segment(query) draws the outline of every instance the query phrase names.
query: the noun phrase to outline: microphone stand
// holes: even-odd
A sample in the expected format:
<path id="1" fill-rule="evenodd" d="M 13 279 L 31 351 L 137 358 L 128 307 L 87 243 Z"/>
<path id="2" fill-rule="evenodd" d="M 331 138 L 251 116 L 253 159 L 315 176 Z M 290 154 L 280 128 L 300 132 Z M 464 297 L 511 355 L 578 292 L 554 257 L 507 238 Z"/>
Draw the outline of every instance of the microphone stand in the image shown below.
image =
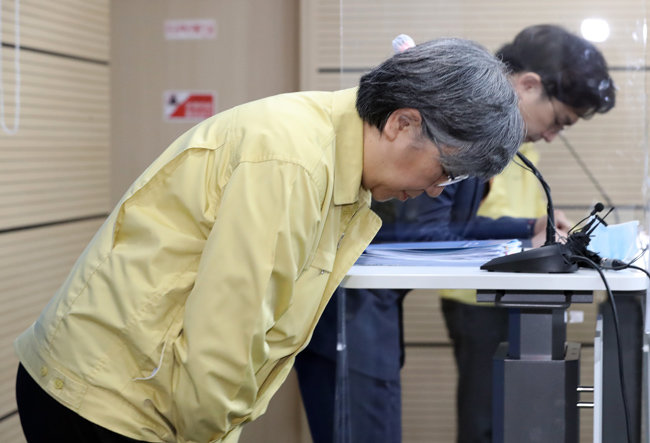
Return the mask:
<path id="1" fill-rule="evenodd" d="M 546 241 L 541 247 L 495 258 L 483 264 L 480 268 L 488 271 L 511 272 L 550 273 L 566 273 L 578 271 L 578 265 L 569 257 L 574 254 L 567 246 L 555 241 L 555 222 L 553 205 L 549 186 L 539 171 L 521 152 L 516 152 L 519 159 L 527 166 L 540 182 L 545 192 L 547 200 L 547 214 Z"/>
<path id="2" fill-rule="evenodd" d="M 547 213 L 546 236 L 544 245 L 550 245 L 555 243 L 555 225 L 554 210 L 551 196 L 550 187 L 541 174 L 531 161 L 520 152 L 515 153 L 519 158 L 529 169 L 541 183 L 547 199 Z"/>

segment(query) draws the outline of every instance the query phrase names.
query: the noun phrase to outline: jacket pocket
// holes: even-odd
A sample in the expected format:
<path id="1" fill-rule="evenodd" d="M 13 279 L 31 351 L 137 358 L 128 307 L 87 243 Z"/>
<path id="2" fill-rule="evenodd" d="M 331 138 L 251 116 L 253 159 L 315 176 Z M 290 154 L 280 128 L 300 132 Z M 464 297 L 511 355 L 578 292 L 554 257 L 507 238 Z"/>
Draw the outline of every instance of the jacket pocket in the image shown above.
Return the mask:
<path id="1" fill-rule="evenodd" d="M 321 273 L 331 273 L 333 267 L 336 254 L 334 251 L 320 249 L 316 251 L 316 252 L 312 261 L 311 266 L 321 271 Z"/>

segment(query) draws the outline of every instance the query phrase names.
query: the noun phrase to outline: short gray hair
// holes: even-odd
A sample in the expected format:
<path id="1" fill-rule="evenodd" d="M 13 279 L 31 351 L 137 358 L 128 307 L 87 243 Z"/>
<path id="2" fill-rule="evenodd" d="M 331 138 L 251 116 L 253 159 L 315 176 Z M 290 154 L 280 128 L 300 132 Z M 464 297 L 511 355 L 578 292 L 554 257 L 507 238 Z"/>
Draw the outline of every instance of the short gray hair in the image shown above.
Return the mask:
<path id="1" fill-rule="evenodd" d="M 395 55 L 361 77 L 358 91 L 356 107 L 362 119 L 382 131 L 390 114 L 399 108 L 413 108 L 419 111 L 423 120 L 423 133 L 440 148 L 442 165 L 447 172 L 455 176 L 467 174 L 478 178 L 487 179 L 499 173 L 513 157 L 524 138 L 524 123 L 519 111 L 517 96 L 507 77 L 505 66 L 482 46 L 472 41 L 455 38 L 444 38 L 423 43 Z"/>

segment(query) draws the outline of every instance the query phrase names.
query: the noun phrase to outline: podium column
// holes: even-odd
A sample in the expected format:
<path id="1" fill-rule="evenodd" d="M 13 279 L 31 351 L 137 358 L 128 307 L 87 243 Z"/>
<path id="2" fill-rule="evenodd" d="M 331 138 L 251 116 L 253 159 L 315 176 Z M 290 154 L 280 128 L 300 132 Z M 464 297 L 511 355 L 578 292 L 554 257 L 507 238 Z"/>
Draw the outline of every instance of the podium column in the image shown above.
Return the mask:
<path id="1" fill-rule="evenodd" d="M 572 303 L 591 303 L 593 298 L 590 291 L 494 291 L 486 290 L 478 292 L 477 301 L 489 301 L 509 309 L 509 341 L 500 345 L 494 357 L 493 385 L 493 443 L 554 442 L 577 443 L 579 436 L 578 393 L 580 345 L 576 343 L 566 343 L 566 327 L 564 319 L 565 310 Z"/>

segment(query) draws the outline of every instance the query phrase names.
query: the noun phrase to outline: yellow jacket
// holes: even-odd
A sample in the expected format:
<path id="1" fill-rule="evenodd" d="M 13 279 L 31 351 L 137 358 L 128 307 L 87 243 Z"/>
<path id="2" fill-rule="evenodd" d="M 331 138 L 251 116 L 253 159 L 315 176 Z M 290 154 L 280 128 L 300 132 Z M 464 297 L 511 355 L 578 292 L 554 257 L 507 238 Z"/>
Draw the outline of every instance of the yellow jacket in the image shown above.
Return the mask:
<path id="1" fill-rule="evenodd" d="M 484 216 L 496 219 L 503 216 L 533 218 L 540 217 L 546 213 L 546 199 L 538 179 L 529 171 L 519 165 L 520 161 L 515 157 L 499 175 L 495 176 L 492 180 L 489 193 L 478 209 L 478 215 Z M 476 290 L 440 290 L 440 296 L 465 303 L 476 304 Z M 535 166 L 539 160 L 539 153 L 532 142 L 521 145 L 520 150 Z"/>
<path id="2" fill-rule="evenodd" d="M 236 441 L 242 424 L 261 415 L 292 367 L 296 353 L 306 345 L 320 315 L 336 287 L 375 234 L 382 222 L 369 210 L 370 193 L 360 187 L 363 156 L 362 123 L 354 107 L 356 89 L 343 91 L 285 94 L 242 105 L 208 119 L 178 138 L 132 185 L 84 251 L 67 278 L 35 323 L 15 341 L 16 352 L 29 373 L 50 395 L 85 418 L 128 437 L 148 441 L 185 442 Z"/>
<path id="3" fill-rule="evenodd" d="M 496 218 L 506 216 L 515 217 L 536 218 L 546 214 L 546 199 L 538 179 L 524 167 L 519 166 L 520 162 L 516 156 L 501 173 L 493 178 L 489 193 L 478 209 L 478 215 Z M 533 164 L 537 165 L 540 155 L 532 142 L 521 145 L 519 151 L 525 155 Z"/>

